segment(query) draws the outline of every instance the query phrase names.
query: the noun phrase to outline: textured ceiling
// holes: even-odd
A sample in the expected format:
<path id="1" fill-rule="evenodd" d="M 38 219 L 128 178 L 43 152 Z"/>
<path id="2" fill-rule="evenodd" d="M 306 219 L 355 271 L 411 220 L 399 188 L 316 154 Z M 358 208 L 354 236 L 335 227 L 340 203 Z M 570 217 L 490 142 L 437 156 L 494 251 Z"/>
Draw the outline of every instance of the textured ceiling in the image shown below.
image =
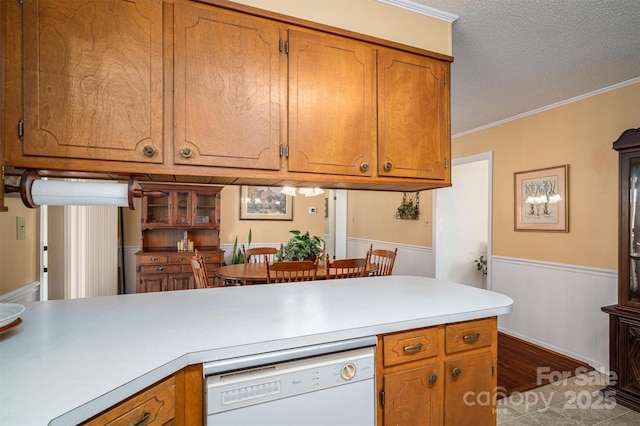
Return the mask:
<path id="1" fill-rule="evenodd" d="M 460 16 L 453 24 L 453 53 L 451 97 L 452 113 L 452 135 L 462 133 L 620 83 L 640 78 L 640 0 L 415 0 L 415 2 Z"/>

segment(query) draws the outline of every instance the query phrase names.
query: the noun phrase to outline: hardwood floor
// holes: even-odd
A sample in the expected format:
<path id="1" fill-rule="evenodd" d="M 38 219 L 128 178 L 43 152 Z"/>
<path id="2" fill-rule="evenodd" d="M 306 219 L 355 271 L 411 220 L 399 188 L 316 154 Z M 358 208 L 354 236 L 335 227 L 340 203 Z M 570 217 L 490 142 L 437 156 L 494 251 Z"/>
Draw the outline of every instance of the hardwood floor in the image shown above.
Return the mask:
<path id="1" fill-rule="evenodd" d="M 593 370 L 588 364 L 557 353 L 503 333 L 498 333 L 498 375 L 497 379 L 500 390 L 504 389 L 504 397 L 514 392 L 522 392 L 549 383 L 549 377 L 554 381 L 576 375 L 576 369 L 581 368 L 577 373 Z"/>

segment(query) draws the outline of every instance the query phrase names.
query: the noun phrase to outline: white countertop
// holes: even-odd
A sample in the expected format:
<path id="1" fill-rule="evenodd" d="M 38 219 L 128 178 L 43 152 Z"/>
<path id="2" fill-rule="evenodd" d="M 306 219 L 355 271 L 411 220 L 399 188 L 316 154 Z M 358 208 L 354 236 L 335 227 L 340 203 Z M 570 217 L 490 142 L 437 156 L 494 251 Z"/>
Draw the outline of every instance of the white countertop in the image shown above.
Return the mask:
<path id="1" fill-rule="evenodd" d="M 23 323 L 15 329 L 0 336 L 0 424 L 8 426 L 58 424 L 74 424 L 98 413 L 187 365 L 240 356 L 428 326 L 506 314 L 510 312 L 513 301 L 508 296 L 463 285 L 422 277 L 391 276 L 359 279 L 321 281 L 299 284 L 264 285 L 128 295 L 29 303 L 22 315 Z"/>

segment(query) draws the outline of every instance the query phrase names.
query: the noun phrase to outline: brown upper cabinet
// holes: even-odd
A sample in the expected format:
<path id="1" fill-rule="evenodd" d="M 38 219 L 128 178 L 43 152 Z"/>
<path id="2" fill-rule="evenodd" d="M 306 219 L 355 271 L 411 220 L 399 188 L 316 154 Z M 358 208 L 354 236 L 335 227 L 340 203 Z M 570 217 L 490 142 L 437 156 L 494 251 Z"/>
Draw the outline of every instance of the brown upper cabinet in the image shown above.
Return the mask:
<path id="1" fill-rule="evenodd" d="M 225 1 L 147 0 L 124 2 L 117 0 L 88 0 L 84 2 L 41 0 L 23 3 L 10 2 L 7 18 L 8 83 L 17 89 L 7 93 L 7 165 L 18 167 L 94 172 L 181 176 L 181 182 L 201 176 L 211 176 L 211 183 L 272 184 L 306 183 L 327 188 L 417 190 L 450 186 L 449 73 L 450 57 Z M 23 61 L 24 73 L 15 63 Z"/>
<path id="2" fill-rule="evenodd" d="M 22 6 L 23 32 L 23 81 L 24 111 L 19 131 L 23 141 L 23 154 L 29 156 L 127 161 L 161 163 L 163 147 L 163 68 L 162 0 L 147 0 L 135 2 L 117 1 L 90 1 L 86 2 L 51 0 L 26 1 Z"/>

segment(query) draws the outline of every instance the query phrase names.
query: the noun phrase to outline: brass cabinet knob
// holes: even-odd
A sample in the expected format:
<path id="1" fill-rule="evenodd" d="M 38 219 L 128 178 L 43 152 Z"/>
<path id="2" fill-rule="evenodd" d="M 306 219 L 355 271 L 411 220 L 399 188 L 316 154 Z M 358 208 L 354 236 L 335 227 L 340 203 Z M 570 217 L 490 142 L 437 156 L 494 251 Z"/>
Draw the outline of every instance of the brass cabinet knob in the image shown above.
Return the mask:
<path id="1" fill-rule="evenodd" d="M 152 157 L 155 153 L 156 151 L 154 147 L 150 145 L 145 145 L 143 148 L 143 154 L 148 157 Z"/>
<path id="2" fill-rule="evenodd" d="M 365 172 L 368 171 L 369 167 L 369 164 L 366 162 L 362 162 L 364 163 L 361 163 L 360 167 L 361 171 Z"/>
<path id="3" fill-rule="evenodd" d="M 192 156 L 193 152 L 191 148 L 185 147 L 183 148 L 182 148 L 180 152 L 183 158 L 189 158 Z"/>
<path id="4" fill-rule="evenodd" d="M 461 369 L 457 367 L 456 367 L 452 370 L 452 374 L 455 378 L 456 377 L 460 376 L 461 372 Z"/>
<path id="5" fill-rule="evenodd" d="M 385 162 L 383 167 L 386 172 L 388 172 L 392 169 L 392 165 L 391 162 Z"/>

